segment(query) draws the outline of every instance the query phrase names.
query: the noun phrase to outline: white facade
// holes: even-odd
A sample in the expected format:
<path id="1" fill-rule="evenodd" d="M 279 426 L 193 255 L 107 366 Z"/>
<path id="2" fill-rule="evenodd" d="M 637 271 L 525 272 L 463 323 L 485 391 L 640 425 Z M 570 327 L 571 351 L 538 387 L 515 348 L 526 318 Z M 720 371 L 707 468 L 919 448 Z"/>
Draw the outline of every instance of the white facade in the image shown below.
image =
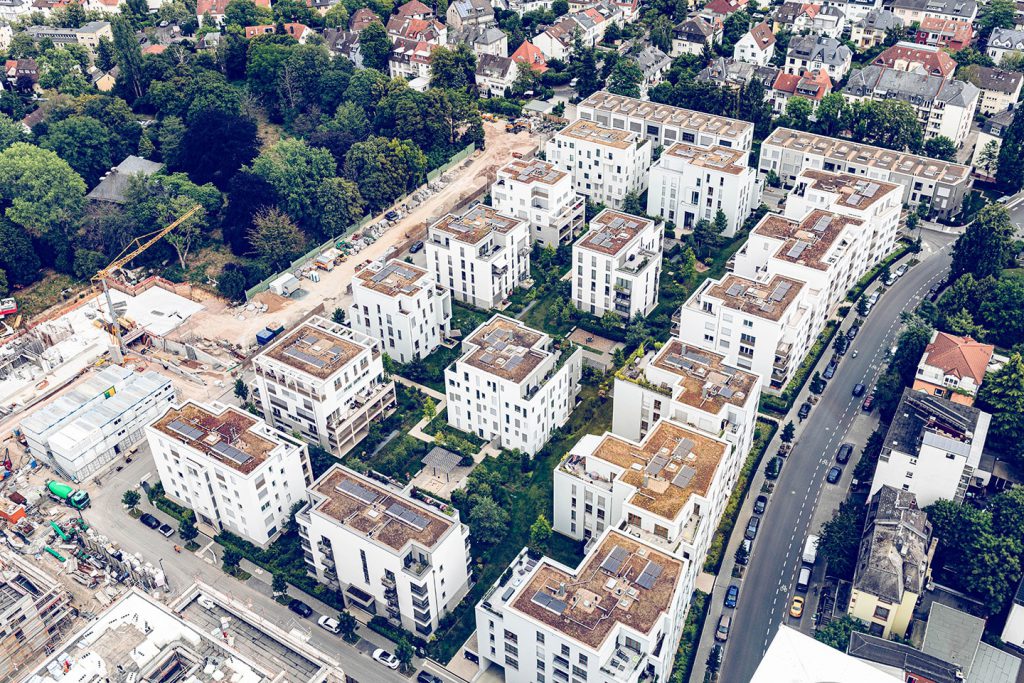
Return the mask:
<path id="1" fill-rule="evenodd" d="M 533 560 L 524 548 L 503 576 L 476 606 L 476 640 L 481 669 L 496 666 L 504 668 L 503 679 L 508 683 L 535 683 L 539 681 L 608 681 L 669 680 L 693 588 L 686 578 L 694 572 L 686 560 L 680 560 L 620 532 L 609 530 L 578 567 L 571 568 L 548 558 Z"/>
<path id="2" fill-rule="evenodd" d="M 515 288 L 530 277 L 530 227 L 527 221 L 507 216 L 491 207 L 479 204 L 459 215 L 449 214 L 429 226 L 426 247 L 427 265 L 438 284 L 449 289 L 455 299 L 482 309 L 494 308 L 509 296 Z"/>
<path id="3" fill-rule="evenodd" d="M 367 434 L 371 423 L 390 415 L 396 407 L 394 382 L 385 378 L 379 343 L 366 335 L 339 325 L 319 316 L 312 316 L 294 330 L 269 345 L 252 360 L 255 377 L 251 386 L 252 399 L 269 424 L 288 433 L 296 430 L 304 437 L 337 454 L 344 454 Z"/>
<path id="4" fill-rule="evenodd" d="M 342 466 L 336 464 L 307 489 L 308 503 L 298 514 L 296 518 L 309 572 L 321 582 L 344 593 L 347 604 L 386 618 L 425 639 L 437 628 L 439 620 L 456 606 L 467 591 L 471 564 L 469 530 L 459 519 L 458 510 L 444 505 L 445 514 L 403 492 L 387 487 Z"/>
<path id="5" fill-rule="evenodd" d="M 386 263 L 379 261 L 373 262 L 358 271 L 352 281 L 354 304 L 349 308 L 352 328 L 379 341 L 384 352 L 399 363 L 408 363 L 429 355 L 449 335 L 451 315 L 451 296 L 448 290 L 437 285 L 432 275 L 421 267 L 392 259 Z"/>
<path id="6" fill-rule="evenodd" d="M 20 428 L 26 439 L 28 449 L 35 458 L 53 465 L 59 472 L 76 481 L 91 476 L 144 438 L 143 427 L 163 412 L 176 398 L 170 378 L 152 370 L 140 373 L 113 364 L 61 394 L 57 399 L 21 421 Z"/>
<path id="7" fill-rule="evenodd" d="M 633 441 L 641 441 L 662 418 L 709 435 L 718 435 L 734 447 L 742 460 L 752 448 L 761 389 L 761 377 L 728 365 L 722 355 L 706 349 L 682 343 L 676 339 L 671 339 L 658 351 L 648 353 L 639 364 L 621 370 L 615 377 L 612 431 L 617 435 Z"/>
<path id="8" fill-rule="evenodd" d="M 663 252 L 663 226 L 651 220 L 616 211 L 605 209 L 590 222 L 590 230 L 573 245 L 572 300 L 574 306 L 580 310 L 599 317 L 610 310 L 630 321 L 637 315 L 645 316 L 652 312 L 658 303 L 658 291 Z"/>
<path id="9" fill-rule="evenodd" d="M 942 499 L 963 502 L 968 487 L 980 461 L 992 416 L 980 410 L 906 388 L 886 436 L 872 482 L 871 496 L 884 485 L 913 493 L 922 508 Z"/>
<path id="10" fill-rule="evenodd" d="M 445 370 L 445 380 L 448 423 L 454 427 L 487 440 L 496 439 L 502 448 L 519 450 L 532 456 L 542 449 L 554 430 L 565 424 L 574 408 L 582 370 L 582 350 L 566 342 L 558 341 L 517 321 L 497 314 L 471 333 L 463 342 L 463 355 Z"/>
<path id="11" fill-rule="evenodd" d="M 743 35 L 735 44 L 733 55 L 735 60 L 766 67 L 775 54 L 775 37 L 768 24 L 762 22 Z"/>
<path id="12" fill-rule="evenodd" d="M 498 171 L 496 180 L 491 186 L 491 205 L 502 214 L 529 221 L 532 241 L 556 248 L 562 244 L 571 243 L 584 230 L 585 199 L 575 192 L 572 175 L 557 168 L 550 162 L 535 159 L 529 160 L 515 159 Z"/>
<path id="13" fill-rule="evenodd" d="M 652 144 L 641 136 L 632 132 L 608 129 L 587 120 L 577 120 L 556 134 L 546 145 L 546 159 L 560 169 L 572 175 L 576 192 L 586 196 L 590 201 L 614 208 L 621 208 L 627 193 L 641 194 L 647 187 L 648 175 L 652 159 Z"/>
<path id="14" fill-rule="evenodd" d="M 218 403 L 204 405 L 191 402 L 170 407 L 161 417 L 146 428 L 146 434 L 160 480 L 168 497 L 195 511 L 197 522 L 220 531 L 229 531 L 261 547 L 266 547 L 286 528 L 292 504 L 303 499 L 306 486 L 313 481 L 306 443 L 287 435 L 241 410 Z"/>
<path id="15" fill-rule="evenodd" d="M 728 238 L 734 235 L 760 200 L 760 190 L 754 170 L 741 161 L 746 154 L 740 150 L 719 147 L 705 148 L 679 143 L 665 150 L 651 169 L 647 202 L 647 214 L 661 217 L 684 229 L 692 229 L 696 222 L 703 219 L 713 222 L 718 210 L 723 211 L 728 219 L 728 227 L 722 234 Z"/>

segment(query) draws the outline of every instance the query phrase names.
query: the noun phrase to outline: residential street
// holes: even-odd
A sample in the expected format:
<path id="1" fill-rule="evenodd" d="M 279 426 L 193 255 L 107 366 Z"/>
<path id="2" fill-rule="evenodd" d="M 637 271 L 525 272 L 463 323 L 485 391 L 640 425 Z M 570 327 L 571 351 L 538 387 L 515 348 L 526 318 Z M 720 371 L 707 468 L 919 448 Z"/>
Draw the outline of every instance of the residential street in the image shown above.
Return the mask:
<path id="1" fill-rule="evenodd" d="M 869 316 L 807 420 L 801 424 L 795 413 L 807 396 L 806 388 L 780 426 L 790 419 L 798 426 L 797 438 L 770 499 L 758 536 L 754 543 L 745 577 L 741 580 L 731 579 L 734 553 L 742 538 L 754 498 L 761 492 L 764 464 L 777 451 L 780 442 L 777 434 L 755 476 L 726 552 L 726 557 L 714 589 L 691 681 L 701 681 L 728 584 L 737 583 L 741 590 L 719 680 L 736 682 L 749 681 L 783 618 L 788 619 L 787 612 L 800 564 L 800 558 L 806 536 L 828 518 L 843 498 L 862 447 L 876 420 L 861 411 L 861 400 L 850 393 L 856 382 L 864 383 L 870 391 L 900 330 L 900 314 L 913 309 L 934 283 L 942 280 L 949 264 L 949 250 L 956 235 L 924 231 L 924 249 L 916 257 L 922 261 L 907 272 L 883 297 Z M 837 487 L 823 482 L 840 444 L 846 440 L 855 443 L 855 455 L 843 469 L 843 476 Z M 802 630 L 810 632 L 816 598 L 810 594 Z M 844 334 L 857 313 L 853 310 L 842 328 Z M 823 355 L 818 369 L 822 369 L 832 355 L 830 351 Z M 879 288 L 874 283 L 867 291 Z"/>

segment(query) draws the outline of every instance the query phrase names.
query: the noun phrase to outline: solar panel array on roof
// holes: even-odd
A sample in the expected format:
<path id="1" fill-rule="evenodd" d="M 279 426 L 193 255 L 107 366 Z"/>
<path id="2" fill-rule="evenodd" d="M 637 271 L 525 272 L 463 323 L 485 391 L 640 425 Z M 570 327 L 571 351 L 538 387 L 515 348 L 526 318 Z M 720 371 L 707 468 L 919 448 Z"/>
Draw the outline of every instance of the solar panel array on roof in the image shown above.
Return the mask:
<path id="1" fill-rule="evenodd" d="M 828 215 L 824 216 L 820 216 L 812 227 L 815 232 L 822 232 L 828 228 L 832 220 L 832 216 Z"/>
<path id="2" fill-rule="evenodd" d="M 719 395 L 720 395 L 727 399 L 731 398 L 735 393 L 733 389 L 727 385 L 722 385 L 719 390 Z"/>
<path id="3" fill-rule="evenodd" d="M 305 352 L 295 348 L 294 345 L 288 347 L 284 350 L 284 354 L 299 361 L 312 365 L 318 368 L 323 368 L 326 364 L 323 360 Z"/>
<path id="4" fill-rule="evenodd" d="M 657 453 L 648 464 L 646 468 L 647 473 L 653 476 L 658 476 L 665 466 L 669 461 L 668 457 Z"/>
<path id="5" fill-rule="evenodd" d="M 684 457 L 691 453 L 695 445 L 694 441 L 688 438 L 682 438 L 677 444 L 673 451 L 673 457 L 679 458 Z"/>
<path id="6" fill-rule="evenodd" d="M 677 354 L 668 354 L 665 358 L 664 362 L 670 366 L 688 370 L 692 368 L 692 364 L 681 356 Z"/>
<path id="7" fill-rule="evenodd" d="M 801 241 L 798 241 L 788 250 L 787 255 L 788 258 L 797 259 L 799 258 L 809 245 L 805 242 Z"/>
<path id="8" fill-rule="evenodd" d="M 673 480 L 673 484 L 681 488 L 687 487 L 692 480 L 696 473 L 695 468 L 688 466 L 683 466 Z"/>
<path id="9" fill-rule="evenodd" d="M 695 362 L 705 365 L 711 365 L 711 360 L 710 358 L 691 349 L 684 350 L 684 357 Z"/>
<path id="10" fill-rule="evenodd" d="M 166 426 L 171 430 L 187 439 L 194 440 L 201 439 L 204 435 L 203 431 L 178 420 L 173 420 Z"/>
<path id="11" fill-rule="evenodd" d="M 301 342 L 311 346 L 316 344 L 319 340 L 318 336 L 312 335 L 306 335 L 299 340 Z"/>
<path id="12" fill-rule="evenodd" d="M 386 511 L 388 515 L 397 519 L 419 530 L 423 530 L 429 523 L 429 519 L 404 506 L 397 503 L 391 503 Z"/>
<path id="13" fill-rule="evenodd" d="M 662 574 L 663 570 L 662 566 L 653 561 L 649 561 L 647 565 L 635 582 L 644 589 L 651 589 L 654 585 L 658 577 Z"/>
<path id="14" fill-rule="evenodd" d="M 520 356 L 513 356 L 508 359 L 504 365 L 505 369 L 515 369 L 522 361 L 524 359 Z"/>
<path id="15" fill-rule="evenodd" d="M 744 287 L 737 283 L 733 283 L 727 290 L 726 295 L 732 297 L 736 297 L 744 291 Z"/>
<path id="16" fill-rule="evenodd" d="M 554 612 L 561 616 L 568 605 L 566 603 L 543 591 L 539 591 L 532 597 L 534 602 Z"/>
<path id="17" fill-rule="evenodd" d="M 250 455 L 245 453 L 234 446 L 223 441 L 220 441 L 212 446 L 213 451 L 233 461 L 239 465 L 243 465 L 253 459 Z"/>
<path id="18" fill-rule="evenodd" d="M 786 296 L 792 287 L 791 283 L 787 282 L 780 282 L 773 290 L 770 296 L 770 300 L 778 302 L 784 300 Z"/>
<path id="19" fill-rule="evenodd" d="M 366 504 L 372 504 L 381 496 L 375 491 L 367 488 L 355 482 L 345 479 L 336 486 L 336 490 L 355 498 Z"/>
<path id="20" fill-rule="evenodd" d="M 622 567 L 629 555 L 628 551 L 616 544 L 601 564 L 600 568 L 616 576 Z"/>
<path id="21" fill-rule="evenodd" d="M 403 265 L 396 263 L 388 263 L 377 273 L 370 279 L 374 282 L 380 282 L 395 274 L 405 279 L 411 279 L 415 277 L 416 273 Z"/>

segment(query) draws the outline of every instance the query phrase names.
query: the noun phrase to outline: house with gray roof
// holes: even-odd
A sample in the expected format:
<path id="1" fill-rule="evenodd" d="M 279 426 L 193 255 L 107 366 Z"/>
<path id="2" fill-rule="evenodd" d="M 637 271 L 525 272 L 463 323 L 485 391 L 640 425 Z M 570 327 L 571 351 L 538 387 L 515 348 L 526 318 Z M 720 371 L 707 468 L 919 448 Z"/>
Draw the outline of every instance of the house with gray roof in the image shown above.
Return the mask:
<path id="1" fill-rule="evenodd" d="M 119 164 L 103 175 L 98 184 L 88 193 L 87 198 L 96 201 L 101 201 L 122 204 L 126 201 L 125 195 L 131 176 L 150 176 L 162 170 L 163 164 L 132 155 L 129 155 Z"/>
<path id="2" fill-rule="evenodd" d="M 905 102 L 914 108 L 921 123 L 925 139 L 941 136 L 949 138 L 958 147 L 962 145 L 968 134 L 980 97 L 980 90 L 971 83 L 929 74 L 924 69 L 900 70 L 878 65 L 871 65 L 853 73 L 841 92 L 847 101 L 854 102 L 867 99 L 879 100 L 895 99 Z"/>
<path id="3" fill-rule="evenodd" d="M 978 11 L 978 4 L 973 0 L 888 0 L 885 4 L 908 25 L 915 21 L 919 23 L 928 18 L 955 20 L 973 22 L 977 19 Z"/>
<path id="4" fill-rule="evenodd" d="M 454 0 L 447 8 L 445 18 L 449 29 L 459 29 L 469 25 L 487 26 L 495 23 L 494 10 L 489 0 Z"/>
<path id="5" fill-rule="evenodd" d="M 888 31 L 902 29 L 904 25 L 902 20 L 889 9 L 871 9 L 866 15 L 851 26 L 851 33 L 850 40 L 860 49 L 866 50 L 882 44 L 885 40 Z"/>
<path id="6" fill-rule="evenodd" d="M 779 70 L 771 66 L 761 66 L 729 58 L 719 57 L 714 59 L 703 69 L 698 73 L 697 80 L 712 82 L 719 86 L 737 90 L 747 85 L 754 80 L 759 80 L 768 91 L 774 82 Z"/>
<path id="7" fill-rule="evenodd" d="M 1018 56 L 1024 52 L 1024 30 L 1000 28 L 994 28 L 988 42 L 987 53 L 997 65 L 1001 64 L 1005 56 L 1010 55 Z"/>
<path id="8" fill-rule="evenodd" d="M 794 36 L 790 41 L 784 68 L 785 73 L 801 76 L 805 71 L 824 70 L 833 81 L 839 81 L 849 72 L 852 60 L 852 52 L 849 47 L 832 37 L 820 35 Z"/>
<path id="9" fill-rule="evenodd" d="M 650 88 L 662 81 L 672 62 L 671 58 L 657 47 L 652 45 L 645 48 L 636 55 L 635 59 L 643 76 L 640 86 L 641 92 L 641 98 L 646 98 Z"/>

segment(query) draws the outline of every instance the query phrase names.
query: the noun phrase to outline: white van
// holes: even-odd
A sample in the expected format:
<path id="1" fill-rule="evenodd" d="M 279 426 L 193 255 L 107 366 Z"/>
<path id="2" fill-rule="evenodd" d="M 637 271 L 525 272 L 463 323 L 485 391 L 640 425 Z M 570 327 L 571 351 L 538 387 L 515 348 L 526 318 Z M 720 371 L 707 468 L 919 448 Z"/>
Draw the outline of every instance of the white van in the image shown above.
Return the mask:
<path id="1" fill-rule="evenodd" d="M 796 587 L 797 591 L 804 593 L 808 591 L 809 584 L 811 577 L 811 569 L 805 566 L 800 568 L 800 570 Z"/>

